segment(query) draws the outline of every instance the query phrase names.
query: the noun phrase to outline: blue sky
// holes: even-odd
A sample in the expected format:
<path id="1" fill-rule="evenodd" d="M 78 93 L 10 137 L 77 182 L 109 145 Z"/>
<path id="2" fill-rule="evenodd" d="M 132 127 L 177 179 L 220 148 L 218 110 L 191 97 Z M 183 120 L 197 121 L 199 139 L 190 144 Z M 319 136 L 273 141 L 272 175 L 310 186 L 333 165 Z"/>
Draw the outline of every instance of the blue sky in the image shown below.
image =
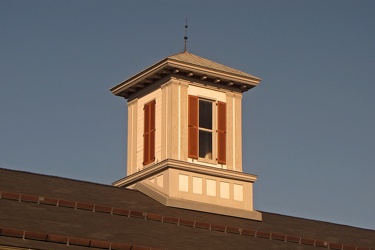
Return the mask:
<path id="1" fill-rule="evenodd" d="M 326 1 L 318 0 L 296 1 L 88 1 L 0 1 L 0 167 L 53 175 L 108 184 L 125 176 L 126 168 L 126 100 L 111 95 L 110 88 L 163 58 L 182 51 L 185 19 L 189 20 L 188 51 L 203 57 L 263 78 L 262 84 L 243 95 L 243 137 L 244 171 L 259 176 L 255 186 L 255 208 L 259 210 L 368 228 L 375 229 L 375 84 L 375 1 Z"/>

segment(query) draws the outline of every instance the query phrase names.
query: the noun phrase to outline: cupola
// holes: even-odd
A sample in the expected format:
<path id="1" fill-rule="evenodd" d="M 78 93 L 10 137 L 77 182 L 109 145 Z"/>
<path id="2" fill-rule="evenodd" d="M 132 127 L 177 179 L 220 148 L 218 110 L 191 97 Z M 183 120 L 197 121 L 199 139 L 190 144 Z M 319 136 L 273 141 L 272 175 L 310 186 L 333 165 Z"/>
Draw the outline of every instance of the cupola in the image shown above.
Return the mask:
<path id="1" fill-rule="evenodd" d="M 256 175 L 242 173 L 242 94 L 259 84 L 261 79 L 243 72 L 203 58 L 185 51 L 185 52 L 170 56 L 117 85 L 111 89 L 112 93 L 128 100 L 128 131 L 127 176 L 113 183 L 116 186 L 136 189 L 165 205 L 257 220 L 261 220 L 261 213 L 253 209 L 253 184 L 257 179 Z"/>

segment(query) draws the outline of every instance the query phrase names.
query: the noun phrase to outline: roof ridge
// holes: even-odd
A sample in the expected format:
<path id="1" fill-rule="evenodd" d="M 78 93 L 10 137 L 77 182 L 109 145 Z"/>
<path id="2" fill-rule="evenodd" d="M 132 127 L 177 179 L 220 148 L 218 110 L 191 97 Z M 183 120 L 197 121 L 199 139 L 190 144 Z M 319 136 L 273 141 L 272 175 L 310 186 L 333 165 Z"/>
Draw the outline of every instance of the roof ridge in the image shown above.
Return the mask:
<path id="1" fill-rule="evenodd" d="M 32 195 L 8 192 L 0 190 L 0 200 L 3 199 L 21 202 L 29 202 L 44 205 L 54 205 L 59 207 L 63 207 L 96 212 L 107 213 L 113 215 L 130 217 L 170 224 L 208 230 L 213 231 L 243 235 L 272 240 L 276 240 L 303 245 L 339 250 L 343 249 L 372 250 L 372 248 L 366 248 L 337 243 L 333 243 L 315 239 L 305 238 L 300 236 L 290 235 L 274 232 L 267 232 L 256 230 L 224 225 L 218 225 L 206 222 L 173 217 L 139 211 L 130 210 L 97 204 L 89 203 L 37 196 Z M 1 236 L 2 231 L 0 233 Z"/>

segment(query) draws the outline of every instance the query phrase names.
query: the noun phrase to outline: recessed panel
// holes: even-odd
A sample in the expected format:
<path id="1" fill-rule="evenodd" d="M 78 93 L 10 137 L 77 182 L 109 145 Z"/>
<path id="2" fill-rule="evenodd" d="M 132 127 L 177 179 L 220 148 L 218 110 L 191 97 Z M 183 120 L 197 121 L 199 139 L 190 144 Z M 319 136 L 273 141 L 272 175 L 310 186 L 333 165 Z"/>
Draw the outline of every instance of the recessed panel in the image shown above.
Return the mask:
<path id="1" fill-rule="evenodd" d="M 227 182 L 220 182 L 220 197 L 222 198 L 229 199 L 230 196 L 229 191 L 229 183 Z"/>
<path id="2" fill-rule="evenodd" d="M 243 187 L 242 185 L 234 184 L 233 186 L 234 196 L 234 200 L 241 201 L 243 201 Z"/>
<path id="3" fill-rule="evenodd" d="M 179 174 L 179 191 L 186 192 L 190 191 L 189 190 L 188 185 L 189 187 L 188 183 L 189 177 L 186 175 Z"/>
<path id="4" fill-rule="evenodd" d="M 202 194 L 202 187 L 203 189 L 202 182 L 202 178 L 197 177 L 193 177 L 193 193 L 198 194 Z"/>
<path id="5" fill-rule="evenodd" d="M 206 186 L 206 192 L 208 196 L 216 196 L 216 181 L 214 180 L 207 179 Z"/>

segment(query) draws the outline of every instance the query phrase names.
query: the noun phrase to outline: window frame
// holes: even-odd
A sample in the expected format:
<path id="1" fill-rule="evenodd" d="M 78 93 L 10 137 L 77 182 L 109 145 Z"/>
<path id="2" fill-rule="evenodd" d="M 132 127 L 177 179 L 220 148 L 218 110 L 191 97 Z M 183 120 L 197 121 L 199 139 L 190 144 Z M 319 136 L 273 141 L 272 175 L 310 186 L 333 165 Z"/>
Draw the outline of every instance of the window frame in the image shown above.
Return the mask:
<path id="1" fill-rule="evenodd" d="M 215 124 L 216 118 L 215 120 L 216 112 L 216 100 L 211 99 L 204 97 L 202 97 L 198 96 L 198 160 L 203 162 L 214 163 L 215 163 L 217 153 L 215 149 L 216 141 L 216 132 L 215 134 L 216 128 L 216 122 Z M 200 121 L 199 116 L 201 112 L 200 103 L 201 101 L 208 102 L 211 104 L 211 110 L 212 114 L 211 123 L 211 129 L 205 128 L 200 126 Z M 201 131 L 211 133 L 211 158 L 202 157 L 200 156 L 201 144 L 201 140 L 200 133 Z"/>
<path id="2" fill-rule="evenodd" d="M 205 97 L 203 96 L 189 95 L 188 102 L 188 128 L 189 126 L 188 135 L 188 157 L 203 162 L 214 164 L 219 164 L 226 165 L 226 103 L 210 98 Z M 212 103 L 212 129 L 208 129 L 200 127 L 199 120 L 199 110 L 200 112 L 199 103 L 200 100 L 206 101 Z M 212 155 L 211 159 L 200 157 L 199 142 L 199 131 L 206 131 L 211 132 L 212 136 Z M 224 125 L 219 126 L 219 118 L 224 119 Z M 219 139 L 223 144 L 220 148 Z M 218 114 L 220 109 L 223 114 Z M 197 110 L 195 115 L 194 110 Z M 218 130 L 220 126 L 221 131 Z"/>

